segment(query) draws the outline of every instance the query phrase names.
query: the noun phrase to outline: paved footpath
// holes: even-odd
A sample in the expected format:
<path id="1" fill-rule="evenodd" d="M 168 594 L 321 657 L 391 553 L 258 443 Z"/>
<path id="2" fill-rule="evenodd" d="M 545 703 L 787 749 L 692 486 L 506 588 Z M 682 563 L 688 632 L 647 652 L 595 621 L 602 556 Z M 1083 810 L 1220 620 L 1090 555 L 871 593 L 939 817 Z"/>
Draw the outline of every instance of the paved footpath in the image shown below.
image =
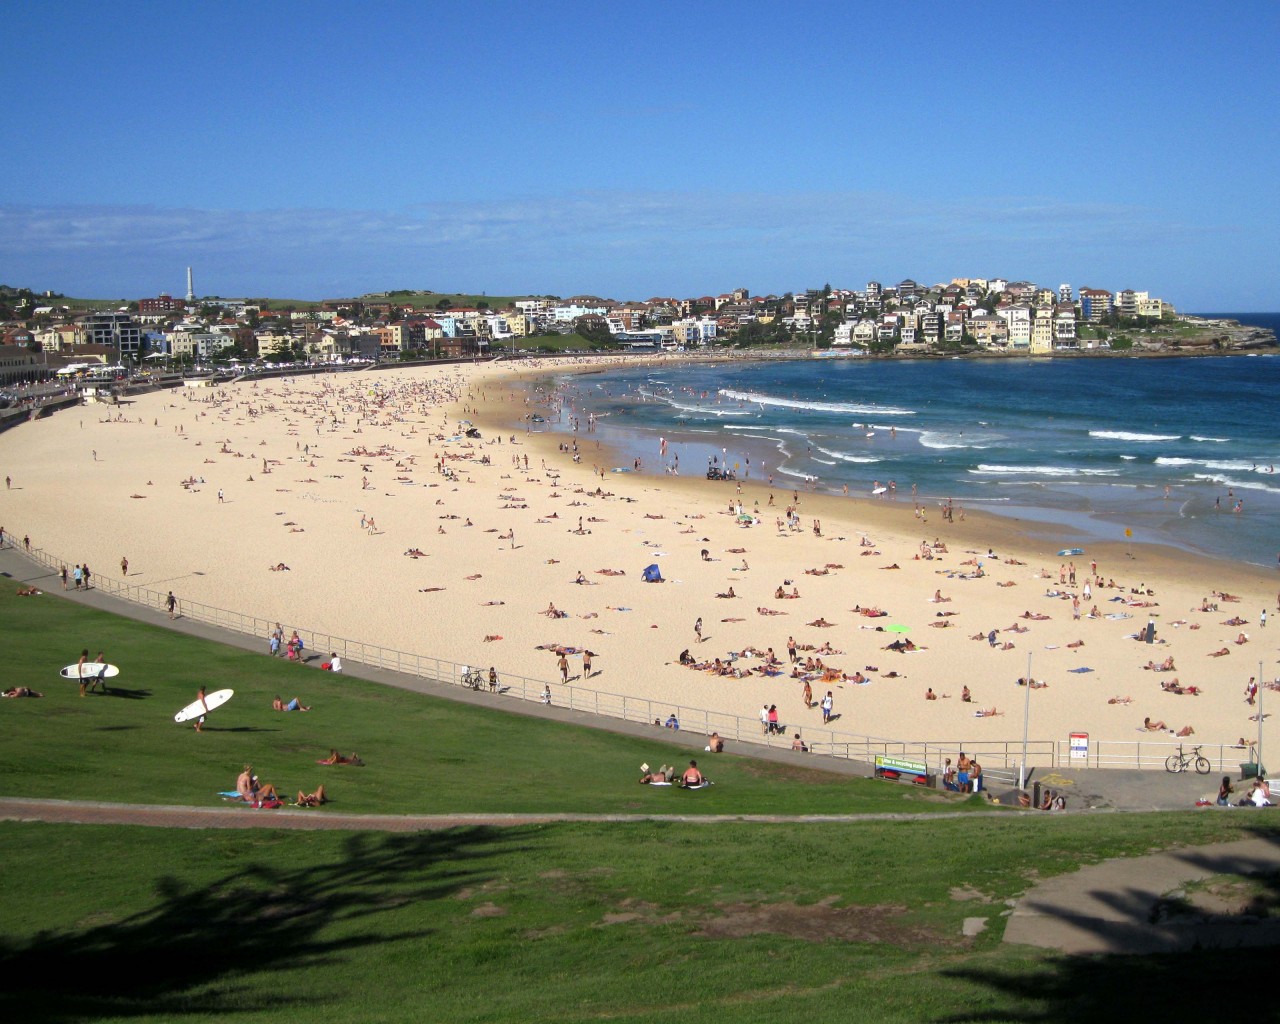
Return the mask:
<path id="1" fill-rule="evenodd" d="M 1003 941 L 1080 954 L 1111 953 L 1142 954 L 1206 948 L 1227 948 L 1280 945 L 1280 919 L 1242 914 L 1223 907 L 1219 913 L 1162 913 L 1165 899 L 1188 885 L 1218 875 L 1243 875 L 1280 872 L 1280 841 L 1250 839 L 1126 859 L 1111 860 L 1042 882 L 1019 900 L 1006 925 Z"/>

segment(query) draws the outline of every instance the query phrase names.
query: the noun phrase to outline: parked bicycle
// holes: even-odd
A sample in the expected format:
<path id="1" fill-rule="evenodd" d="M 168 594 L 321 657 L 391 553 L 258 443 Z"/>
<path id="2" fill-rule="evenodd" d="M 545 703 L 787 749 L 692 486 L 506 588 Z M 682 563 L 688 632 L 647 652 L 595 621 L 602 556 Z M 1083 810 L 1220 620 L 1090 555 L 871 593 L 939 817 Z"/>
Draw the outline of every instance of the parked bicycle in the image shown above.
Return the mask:
<path id="1" fill-rule="evenodd" d="M 481 690 L 484 684 L 484 679 L 482 671 L 478 668 L 473 668 L 465 665 L 461 679 L 461 684 L 474 690 Z"/>
<path id="2" fill-rule="evenodd" d="M 1166 771 L 1173 773 L 1179 773 L 1184 771 L 1189 767 L 1194 767 L 1195 773 L 1203 775 L 1207 774 L 1212 770 L 1211 762 L 1200 753 L 1201 748 L 1198 744 L 1192 751 L 1184 753 L 1183 746 L 1179 745 L 1178 752 L 1169 756 L 1165 763 Z"/>

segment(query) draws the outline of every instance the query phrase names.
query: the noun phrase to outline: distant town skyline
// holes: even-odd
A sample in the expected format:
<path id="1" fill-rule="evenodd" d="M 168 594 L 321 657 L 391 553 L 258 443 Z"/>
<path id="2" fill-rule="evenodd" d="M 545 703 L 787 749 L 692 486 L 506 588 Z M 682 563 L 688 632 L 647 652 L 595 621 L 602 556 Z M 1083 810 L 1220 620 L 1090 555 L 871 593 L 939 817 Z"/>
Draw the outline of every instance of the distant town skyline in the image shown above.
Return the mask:
<path id="1" fill-rule="evenodd" d="M 195 267 L 196 293 L 313 299 L 399 288 L 640 298 L 726 292 L 743 285 L 761 293 L 909 278 L 929 284 L 963 276 L 1024 278 L 1044 285 L 1148 290 L 1183 310 L 1278 310 L 1274 246 L 1280 227 L 1272 170 L 1280 144 L 1270 107 L 1280 76 L 1273 57 L 1280 7 L 1253 4 L 1227 12 L 1192 3 L 989 5 L 976 9 L 802 2 L 781 9 L 759 1 L 616 9 L 567 0 L 550 19 L 538 8 L 501 1 L 485 5 L 309 4 L 303 46 L 288 38 L 302 27 L 245 4 L 173 9 L 146 19 L 82 1 L 20 7 L 7 14 L 0 79 L 20 128 L 8 149 L 0 205 L 0 276 L 5 283 L 90 297 L 185 294 L 185 267 Z M 68 74 L 47 74 L 52 48 L 72 38 L 102 59 Z"/>

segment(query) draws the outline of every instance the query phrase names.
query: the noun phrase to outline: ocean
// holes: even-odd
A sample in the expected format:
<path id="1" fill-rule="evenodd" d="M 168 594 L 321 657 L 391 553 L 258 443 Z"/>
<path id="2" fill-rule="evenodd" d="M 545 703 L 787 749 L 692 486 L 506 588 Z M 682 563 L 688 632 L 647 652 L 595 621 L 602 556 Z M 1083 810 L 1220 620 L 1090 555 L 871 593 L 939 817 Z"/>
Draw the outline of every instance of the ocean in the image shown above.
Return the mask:
<path id="1" fill-rule="evenodd" d="M 561 375 L 546 382 L 564 401 L 563 411 L 546 410 L 549 430 L 593 436 L 626 455 L 623 472 L 639 457 L 642 472 L 704 476 L 709 464 L 727 465 L 744 478 L 770 480 L 781 490 L 810 487 L 821 492 L 866 497 L 879 485 L 891 489 L 884 499 L 918 501 L 930 509 L 945 501 L 1033 522 L 1038 533 L 1070 547 L 1094 540 L 1152 542 L 1242 562 L 1273 567 L 1280 552 L 1280 440 L 1274 425 L 1280 356 L 1241 355 L 1229 357 L 878 361 L 859 358 L 674 365 L 657 368 L 622 368 L 588 376 Z"/>

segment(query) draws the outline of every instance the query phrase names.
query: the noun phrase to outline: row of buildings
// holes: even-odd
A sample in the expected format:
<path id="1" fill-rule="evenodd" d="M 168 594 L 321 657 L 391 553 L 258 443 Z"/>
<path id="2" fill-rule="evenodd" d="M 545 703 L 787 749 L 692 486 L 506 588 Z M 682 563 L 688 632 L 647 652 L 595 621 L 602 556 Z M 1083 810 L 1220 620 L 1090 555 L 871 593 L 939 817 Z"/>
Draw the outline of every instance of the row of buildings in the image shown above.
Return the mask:
<path id="1" fill-rule="evenodd" d="M 1032 354 L 1081 347 L 1081 325 L 1114 323 L 1125 318 L 1161 319 L 1174 311 L 1148 292 L 1040 287 L 1030 282 L 995 279 L 959 279 L 927 287 L 908 279 L 888 287 L 872 280 L 861 290 L 826 288 L 782 295 L 752 296 L 747 289 L 693 298 L 654 297 L 641 302 L 619 302 L 591 296 L 518 298 L 500 309 L 452 306 L 442 301 L 434 310 L 384 297 L 326 300 L 310 310 L 272 310 L 253 300 L 183 300 L 166 294 L 141 299 L 115 311 L 79 312 L 56 306 L 37 307 L 29 322 L 4 325 L 3 345 L 40 352 L 50 367 L 81 359 L 137 365 L 149 360 L 212 361 L 230 352 L 264 360 L 398 359 L 408 352 L 455 358 L 500 351 L 531 335 L 577 332 L 636 348 L 690 349 L 733 340 L 752 327 L 751 337 L 853 348 L 927 349 L 951 343 Z"/>

